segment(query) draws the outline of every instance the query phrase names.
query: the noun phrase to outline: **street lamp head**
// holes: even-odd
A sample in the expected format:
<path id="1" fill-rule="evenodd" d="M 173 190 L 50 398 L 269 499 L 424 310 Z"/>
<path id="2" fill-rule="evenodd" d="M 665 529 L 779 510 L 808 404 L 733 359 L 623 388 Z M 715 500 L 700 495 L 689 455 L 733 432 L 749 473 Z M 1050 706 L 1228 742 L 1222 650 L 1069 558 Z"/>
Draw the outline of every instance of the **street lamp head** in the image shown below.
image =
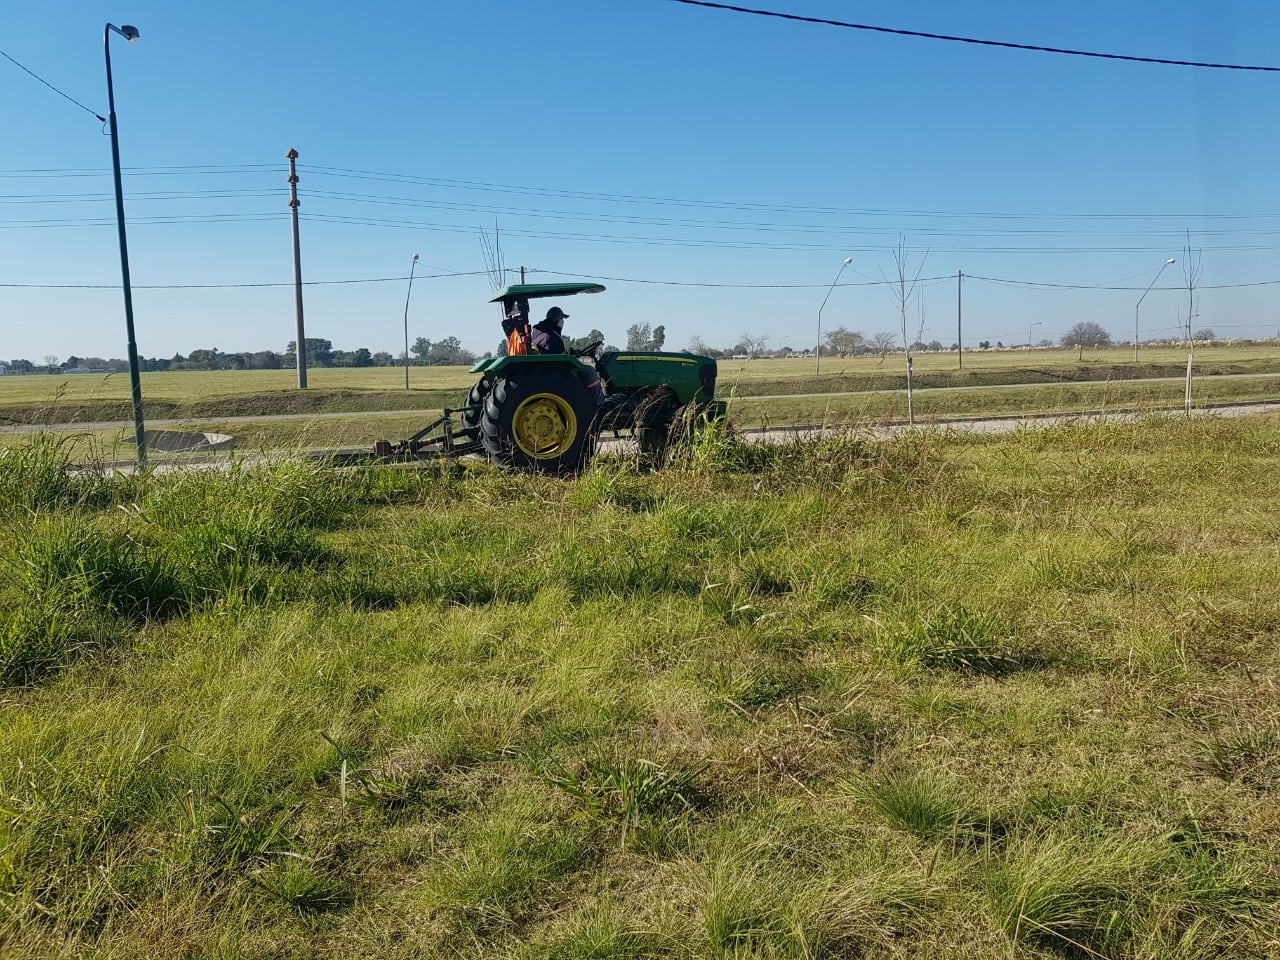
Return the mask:
<path id="1" fill-rule="evenodd" d="M 1175 263 L 1175 258 L 1170 258 L 1166 261 L 1166 265 L 1171 265 Z"/>
<path id="2" fill-rule="evenodd" d="M 140 36 L 140 32 L 135 26 L 129 25 L 123 25 L 120 29 L 120 33 L 129 43 L 136 43 Z"/>
<path id="3" fill-rule="evenodd" d="M 417 262 L 419 259 L 419 254 L 415 253 L 412 258 L 412 262 Z"/>
<path id="4" fill-rule="evenodd" d="M 850 265 L 852 261 L 852 257 L 848 258 L 847 258 L 843 261 L 843 265 L 846 266 Z"/>

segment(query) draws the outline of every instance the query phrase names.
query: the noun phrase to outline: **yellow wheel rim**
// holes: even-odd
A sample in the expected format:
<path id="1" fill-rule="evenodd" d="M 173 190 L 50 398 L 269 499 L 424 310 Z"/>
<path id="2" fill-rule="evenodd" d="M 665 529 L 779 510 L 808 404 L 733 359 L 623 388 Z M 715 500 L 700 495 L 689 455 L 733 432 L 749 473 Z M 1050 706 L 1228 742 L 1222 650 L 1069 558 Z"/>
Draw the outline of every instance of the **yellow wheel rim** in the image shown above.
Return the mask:
<path id="1" fill-rule="evenodd" d="M 539 459 L 551 459 L 562 455 L 570 450 L 578 434 L 578 422 L 571 405 L 563 398 L 555 394 L 541 393 L 528 397 L 517 406 L 512 419 L 512 432 L 515 443 L 526 455 Z"/>

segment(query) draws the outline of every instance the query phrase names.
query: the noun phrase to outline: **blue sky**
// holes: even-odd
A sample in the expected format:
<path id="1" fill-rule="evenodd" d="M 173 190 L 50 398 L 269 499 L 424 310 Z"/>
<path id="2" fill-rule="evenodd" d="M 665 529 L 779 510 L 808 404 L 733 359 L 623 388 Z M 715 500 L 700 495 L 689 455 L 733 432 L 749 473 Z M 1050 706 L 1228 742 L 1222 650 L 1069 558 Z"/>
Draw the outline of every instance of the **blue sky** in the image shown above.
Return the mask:
<path id="1" fill-rule="evenodd" d="M 1226 336 L 1276 336 L 1280 329 L 1280 178 L 1276 178 L 1278 75 L 1120 63 L 899 37 L 704 9 L 664 0 L 474 0 L 453 4 L 98 3 L 12 4 L 0 50 L 104 116 L 103 23 L 134 23 L 142 33 L 136 46 L 112 39 L 139 353 L 157 357 L 213 345 L 225 351 L 281 349 L 295 336 L 285 150 L 298 149 L 307 332 L 345 349 L 400 350 L 410 256 L 422 256 L 410 306 L 410 337 L 457 337 L 478 353 L 500 340 L 479 231 L 497 224 L 507 267 L 527 266 L 530 281 L 606 277 L 607 294 L 566 301 L 572 333 L 597 327 L 618 343 L 631 323 L 665 324 L 670 348 L 696 337 L 724 346 L 746 332 L 798 350 L 813 343 L 818 308 L 844 257 L 854 258 L 823 311 L 823 327 L 900 331 L 890 279 L 899 238 L 926 282 L 909 326 L 949 345 L 956 337 L 956 272 L 964 271 L 964 341 L 1056 338 L 1078 320 L 1098 321 L 1118 339 L 1132 338 L 1135 304 L 1166 258 L 1177 257 L 1142 304 L 1142 337 L 1174 333 L 1188 309 L 1182 255 L 1188 229 L 1203 264 L 1195 324 Z M 108 138 L 97 120 L 0 58 L 4 132 L 0 155 L 0 358 L 125 354 Z M 1157 57 L 1276 66 L 1280 8 L 1273 0 L 958 4 L 931 0 L 757 0 L 757 8 L 913 30 Z"/>

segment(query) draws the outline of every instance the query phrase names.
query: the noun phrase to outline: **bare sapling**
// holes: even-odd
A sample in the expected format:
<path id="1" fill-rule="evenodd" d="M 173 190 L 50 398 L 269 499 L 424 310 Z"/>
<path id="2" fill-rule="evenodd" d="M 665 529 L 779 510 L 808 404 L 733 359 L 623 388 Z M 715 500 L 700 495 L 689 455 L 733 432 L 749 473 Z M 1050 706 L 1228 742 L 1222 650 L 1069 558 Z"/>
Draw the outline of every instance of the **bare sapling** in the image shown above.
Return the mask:
<path id="1" fill-rule="evenodd" d="M 903 343 L 906 359 L 906 372 L 908 419 L 909 425 L 914 426 L 912 340 L 908 335 L 907 320 L 908 310 L 913 303 L 920 303 L 920 325 L 915 340 L 919 340 L 923 334 L 924 322 L 923 304 L 920 300 L 920 279 L 928 254 L 926 250 L 912 276 L 909 263 L 910 255 L 904 236 L 900 235 L 898 244 L 893 253 L 897 274 L 896 282 L 891 283 L 891 294 L 900 316 Z"/>
<path id="2" fill-rule="evenodd" d="M 1189 417 L 1192 409 L 1192 380 L 1194 345 L 1193 332 L 1195 319 L 1198 315 L 1196 311 L 1197 302 L 1196 289 L 1202 273 L 1202 250 L 1192 250 L 1188 231 L 1186 245 L 1183 256 L 1183 268 L 1185 285 L 1188 295 L 1188 309 L 1185 326 L 1187 347 L 1188 348 L 1185 385 L 1184 410 Z"/>

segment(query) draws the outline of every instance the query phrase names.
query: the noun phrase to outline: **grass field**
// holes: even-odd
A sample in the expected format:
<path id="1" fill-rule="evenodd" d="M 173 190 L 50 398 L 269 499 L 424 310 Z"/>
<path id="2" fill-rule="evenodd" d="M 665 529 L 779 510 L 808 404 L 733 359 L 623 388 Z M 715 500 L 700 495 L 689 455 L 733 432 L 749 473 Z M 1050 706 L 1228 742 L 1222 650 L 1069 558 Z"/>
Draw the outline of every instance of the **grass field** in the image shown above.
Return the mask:
<path id="1" fill-rule="evenodd" d="M 443 407 L 459 405 L 474 377 L 463 368 L 412 368 L 410 391 L 404 390 L 402 368 L 320 369 L 312 371 L 308 391 L 294 389 L 294 371 L 187 372 L 143 375 L 146 423 L 172 422 L 184 429 L 232 434 L 239 452 L 370 446 L 375 439 L 404 439 L 435 418 Z M 1145 348 L 1138 366 L 1124 348 L 1085 352 L 1082 360 L 1074 350 L 985 351 L 968 354 L 961 370 L 954 354 L 921 354 L 915 359 L 916 417 L 925 422 L 942 418 L 1008 415 L 1046 415 L 1124 408 L 1155 410 L 1181 406 L 1185 352 L 1174 348 Z M 732 399 L 731 418 L 739 429 L 792 424 L 847 427 L 907 418 L 903 357 L 825 358 L 821 377 L 814 376 L 811 359 L 721 361 L 718 394 Z M 131 416 L 126 376 L 0 377 L 0 422 L 31 425 L 121 423 L 119 428 L 88 427 L 70 439 L 67 449 L 80 461 L 133 459 Z M 1195 368 L 1194 404 L 1268 400 L 1280 398 L 1280 348 L 1275 344 L 1200 347 Z M 0 447 L 25 444 L 22 435 L 0 431 Z M 234 421 L 229 417 L 284 416 L 293 418 L 270 422 Z"/>
<path id="2" fill-rule="evenodd" d="M 7 957 L 768 958 L 1264 958 L 1280 953 L 1280 577 L 1280 417 L 1230 421 L 1171 419 L 1023 432 L 996 438 L 915 435 L 878 443 L 852 434 L 814 444 L 756 448 L 712 432 L 658 474 L 610 457 L 573 481 L 504 474 L 480 465 L 336 472 L 288 460 L 220 473 L 127 477 L 67 472 L 65 450 L 48 437 L 0 452 L 0 815 L 0 953 Z"/>
<path id="3" fill-rule="evenodd" d="M 1152 367 L 1181 370 L 1187 356 L 1184 348 L 1146 348 L 1141 351 L 1141 365 L 1134 367 L 1131 348 L 1085 350 L 1081 361 L 1073 348 L 965 352 L 963 371 L 971 376 L 1031 369 L 1063 374 L 1082 368 L 1109 368 L 1116 378 L 1127 376 L 1126 370 L 1148 376 Z M 146 373 L 141 376 L 145 402 L 176 408 L 232 397 L 264 394 L 297 397 L 296 374 L 294 370 Z M 414 409 L 422 404 L 408 399 L 422 393 L 465 391 L 475 380 L 465 367 L 413 367 L 410 372 L 410 391 L 404 389 L 404 368 L 319 368 L 308 371 L 309 388 L 316 393 L 346 395 L 371 391 L 387 394 L 385 400 Z M 128 374 L 69 376 L 39 375 L 0 377 L 0 408 L 128 402 L 129 396 Z M 747 389 L 756 381 L 781 380 L 806 383 L 815 381 L 813 359 L 724 360 L 719 362 L 721 384 Z M 1230 367 L 1239 372 L 1280 372 L 1280 343 L 1266 343 L 1246 346 L 1221 345 L 1197 348 L 1197 360 L 1202 370 Z M 900 355 L 823 358 L 820 382 L 901 376 L 904 358 Z M 916 354 L 913 367 L 921 375 L 957 371 L 955 353 Z"/>
<path id="4" fill-rule="evenodd" d="M 1129 409 L 1146 412 L 1180 408 L 1185 394 L 1182 382 L 1134 381 L 1128 382 L 1029 384 L 956 390 L 922 389 L 915 396 L 915 414 L 922 424 L 942 419 L 1003 415 L 1028 416 Z M 178 429 L 216 432 L 234 436 L 238 455 L 283 451 L 348 448 L 371 449 L 374 439 L 400 440 L 413 434 L 436 418 L 440 410 L 425 409 L 410 414 L 369 411 L 338 416 L 318 413 L 286 419 L 248 422 L 196 417 L 179 422 Z M 842 429 L 905 421 L 908 412 L 903 392 L 863 393 L 810 396 L 791 394 L 740 395 L 732 389 L 729 410 L 732 423 L 740 430 L 786 425 L 818 425 Z M 132 425 L 74 432 L 65 437 L 64 450 L 78 462 L 127 461 L 135 457 Z M 1196 380 L 1194 392 L 1195 405 L 1277 399 L 1280 395 L 1280 375 L 1260 375 L 1236 378 Z M 0 432 L 0 448 L 28 444 L 28 435 Z M 787 381 L 757 381 L 772 386 Z"/>

